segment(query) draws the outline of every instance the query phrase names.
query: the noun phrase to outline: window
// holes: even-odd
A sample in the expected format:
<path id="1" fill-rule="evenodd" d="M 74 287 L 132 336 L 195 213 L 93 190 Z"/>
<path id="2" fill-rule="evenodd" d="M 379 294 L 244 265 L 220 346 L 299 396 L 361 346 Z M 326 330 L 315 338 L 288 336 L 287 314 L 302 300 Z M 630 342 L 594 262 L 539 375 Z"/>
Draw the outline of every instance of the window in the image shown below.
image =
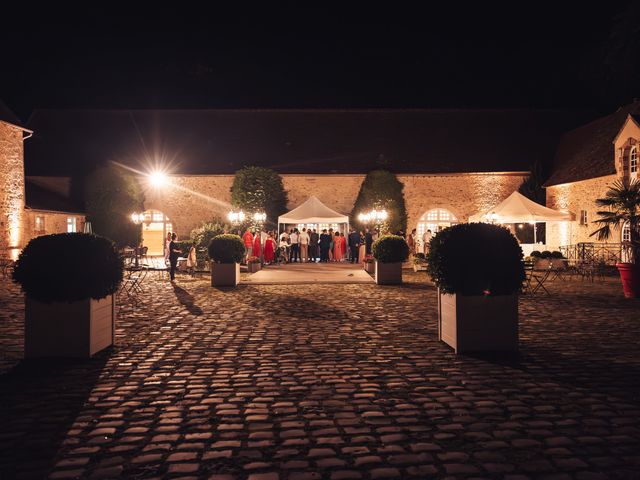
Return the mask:
<path id="1" fill-rule="evenodd" d="M 635 176 L 636 176 L 638 171 L 638 148 L 635 146 L 631 148 L 629 157 L 630 173 Z"/>
<path id="2" fill-rule="evenodd" d="M 622 230 L 622 234 L 621 238 L 622 242 L 630 242 L 631 240 L 631 234 L 630 225 L 628 222 L 623 226 Z"/>
<path id="3" fill-rule="evenodd" d="M 35 227 L 34 229 L 36 234 L 43 234 L 45 231 L 45 220 L 44 216 L 36 216 L 35 219 Z"/>
<path id="4" fill-rule="evenodd" d="M 586 210 L 581 210 L 580 213 L 580 225 L 588 225 L 588 215 Z"/>
<path id="5" fill-rule="evenodd" d="M 76 224 L 76 217 L 68 217 L 67 220 L 67 232 L 69 233 L 73 233 L 77 231 Z"/>
<path id="6" fill-rule="evenodd" d="M 457 219 L 449 210 L 439 208 L 437 209 L 433 209 L 425 213 L 421 218 L 418 224 L 417 229 L 418 238 L 421 239 L 423 234 L 430 229 L 433 235 L 444 228 L 458 223 Z"/>

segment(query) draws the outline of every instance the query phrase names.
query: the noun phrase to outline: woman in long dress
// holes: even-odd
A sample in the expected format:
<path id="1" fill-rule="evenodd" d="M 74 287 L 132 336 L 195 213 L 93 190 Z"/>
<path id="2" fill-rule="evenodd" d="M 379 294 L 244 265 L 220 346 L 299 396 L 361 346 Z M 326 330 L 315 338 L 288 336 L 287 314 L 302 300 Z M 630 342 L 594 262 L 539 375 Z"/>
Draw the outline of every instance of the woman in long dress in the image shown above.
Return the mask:
<path id="1" fill-rule="evenodd" d="M 339 234 L 339 232 L 336 232 L 333 238 L 333 257 L 334 261 L 338 262 L 342 260 L 343 253 L 342 252 L 342 245 L 341 238 Z"/>
<path id="2" fill-rule="evenodd" d="M 262 252 L 261 243 L 261 237 L 259 233 L 257 233 L 254 237 L 252 256 L 254 256 L 260 259 L 261 259 Z"/>
<path id="3" fill-rule="evenodd" d="M 345 235 L 343 234 L 345 233 L 340 233 L 341 248 L 342 256 L 343 259 L 346 259 L 347 244 Z"/>
<path id="4" fill-rule="evenodd" d="M 275 247 L 273 238 L 271 234 L 269 234 L 265 242 L 264 249 L 264 260 L 265 264 L 269 264 L 273 262 L 275 255 Z"/>
<path id="5" fill-rule="evenodd" d="M 360 231 L 360 236 L 359 259 L 359 263 L 363 264 L 366 256 L 366 245 L 364 240 L 365 236 L 364 232 Z"/>

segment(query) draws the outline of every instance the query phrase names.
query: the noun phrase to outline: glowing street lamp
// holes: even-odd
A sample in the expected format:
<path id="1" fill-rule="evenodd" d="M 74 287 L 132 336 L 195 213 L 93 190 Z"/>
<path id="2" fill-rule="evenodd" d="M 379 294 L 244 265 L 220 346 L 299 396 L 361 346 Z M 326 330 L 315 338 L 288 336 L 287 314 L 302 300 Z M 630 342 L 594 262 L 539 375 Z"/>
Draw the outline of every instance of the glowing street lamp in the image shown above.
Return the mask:
<path id="1" fill-rule="evenodd" d="M 255 212 L 254 215 L 254 219 L 257 223 L 261 224 L 265 222 L 267 217 L 266 213 L 262 212 Z"/>
<path id="2" fill-rule="evenodd" d="M 388 218 L 388 213 L 385 209 L 378 210 L 373 208 L 370 212 L 364 213 L 360 213 L 358 216 L 359 221 L 363 223 L 367 223 L 371 222 L 376 223 L 381 223 Z"/>
<path id="3" fill-rule="evenodd" d="M 245 218 L 245 214 L 241 210 L 239 211 L 230 211 L 228 214 L 228 220 L 234 224 L 238 224 L 244 222 Z"/>

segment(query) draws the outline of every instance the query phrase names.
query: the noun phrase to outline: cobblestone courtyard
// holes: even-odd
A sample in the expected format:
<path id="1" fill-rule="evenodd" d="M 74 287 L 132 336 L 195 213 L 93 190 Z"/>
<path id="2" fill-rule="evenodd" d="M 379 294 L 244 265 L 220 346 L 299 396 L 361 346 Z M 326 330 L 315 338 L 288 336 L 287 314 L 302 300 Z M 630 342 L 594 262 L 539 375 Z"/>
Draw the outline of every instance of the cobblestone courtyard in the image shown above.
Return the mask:
<path id="1" fill-rule="evenodd" d="M 206 279 L 179 278 L 175 285 L 154 279 L 145 281 L 146 296 L 138 308 L 121 310 L 115 348 L 89 361 L 20 361 L 22 336 L 22 297 L 5 279 L 0 297 L 1 478 L 187 478 L 273 480 L 419 478 L 504 478 L 595 479 L 640 478 L 640 301 L 623 299 L 618 279 L 595 284 L 572 281 L 551 283 L 552 295 L 523 296 L 520 301 L 521 351 L 517 359 L 457 357 L 436 337 L 436 291 L 413 272 L 404 286 L 338 285 L 243 286 L 226 292 L 210 288 Z"/>

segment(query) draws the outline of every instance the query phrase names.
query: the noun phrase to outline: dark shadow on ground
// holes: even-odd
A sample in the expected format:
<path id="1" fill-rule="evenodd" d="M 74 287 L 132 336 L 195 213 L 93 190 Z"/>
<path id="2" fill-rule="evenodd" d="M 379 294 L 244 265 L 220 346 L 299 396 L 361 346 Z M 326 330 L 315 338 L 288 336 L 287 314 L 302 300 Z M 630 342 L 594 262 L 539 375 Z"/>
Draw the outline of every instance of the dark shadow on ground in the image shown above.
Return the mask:
<path id="1" fill-rule="evenodd" d="M 3 414 L 0 418 L 0 478 L 46 478 L 53 465 L 63 439 L 88 399 L 112 351 L 107 349 L 90 359 L 48 359 L 24 360 L 0 377 L 0 410 Z"/>
<path id="2" fill-rule="evenodd" d="M 186 307 L 189 312 L 193 315 L 197 316 L 201 316 L 203 313 L 202 309 L 194 304 L 194 297 L 187 291 L 179 286 L 175 283 L 172 283 L 172 286 L 177 299 L 182 305 Z"/>

